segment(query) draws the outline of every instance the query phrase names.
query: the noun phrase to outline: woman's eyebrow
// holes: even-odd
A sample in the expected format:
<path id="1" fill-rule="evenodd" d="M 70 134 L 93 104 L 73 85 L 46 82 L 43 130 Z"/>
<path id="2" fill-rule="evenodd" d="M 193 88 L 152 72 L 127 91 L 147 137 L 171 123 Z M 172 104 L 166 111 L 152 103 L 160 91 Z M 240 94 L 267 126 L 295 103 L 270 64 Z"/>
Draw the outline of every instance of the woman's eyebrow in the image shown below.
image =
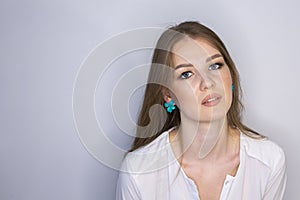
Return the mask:
<path id="1" fill-rule="evenodd" d="M 186 64 L 181 64 L 176 66 L 175 69 L 176 70 L 180 68 L 186 67 L 190 67 L 194 66 L 190 63 L 184 63 Z M 206 59 L 206 62 L 208 62 L 216 58 L 221 57 L 223 56 L 220 54 L 215 54 L 211 56 Z"/>
<path id="2" fill-rule="evenodd" d="M 190 63 L 184 63 L 186 64 L 181 64 L 176 66 L 175 69 L 176 70 L 180 68 L 186 67 L 190 67 L 194 66 Z"/>
<path id="3" fill-rule="evenodd" d="M 208 62 L 216 58 L 221 57 L 223 56 L 220 54 L 215 54 L 211 56 L 206 59 L 206 62 Z"/>

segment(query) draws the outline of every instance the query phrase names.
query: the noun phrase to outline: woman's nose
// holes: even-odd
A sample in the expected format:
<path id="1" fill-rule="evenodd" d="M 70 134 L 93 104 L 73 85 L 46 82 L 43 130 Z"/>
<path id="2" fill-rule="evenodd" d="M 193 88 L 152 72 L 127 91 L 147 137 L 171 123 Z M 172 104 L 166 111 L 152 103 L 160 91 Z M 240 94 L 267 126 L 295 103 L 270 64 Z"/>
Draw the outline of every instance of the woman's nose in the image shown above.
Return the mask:
<path id="1" fill-rule="evenodd" d="M 200 90 L 203 91 L 210 89 L 212 89 L 213 88 L 215 84 L 212 78 L 206 75 L 202 76 L 201 77 L 200 86 Z"/>

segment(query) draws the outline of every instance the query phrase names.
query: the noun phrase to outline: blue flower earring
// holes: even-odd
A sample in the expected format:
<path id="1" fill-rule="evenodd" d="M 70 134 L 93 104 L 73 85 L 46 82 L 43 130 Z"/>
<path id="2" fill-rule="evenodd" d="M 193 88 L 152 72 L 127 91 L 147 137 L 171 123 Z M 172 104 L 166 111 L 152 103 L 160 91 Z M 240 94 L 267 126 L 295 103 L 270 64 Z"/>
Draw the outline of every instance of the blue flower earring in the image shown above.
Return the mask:
<path id="1" fill-rule="evenodd" d="M 176 106 L 175 108 L 175 104 L 173 100 L 168 101 L 170 102 L 166 102 L 165 101 L 164 106 L 167 110 L 167 112 L 172 113 L 173 111 L 174 109 L 175 111 Z"/>
<path id="2" fill-rule="evenodd" d="M 234 84 L 232 84 L 232 91 L 234 91 L 235 87 L 234 88 Z"/>

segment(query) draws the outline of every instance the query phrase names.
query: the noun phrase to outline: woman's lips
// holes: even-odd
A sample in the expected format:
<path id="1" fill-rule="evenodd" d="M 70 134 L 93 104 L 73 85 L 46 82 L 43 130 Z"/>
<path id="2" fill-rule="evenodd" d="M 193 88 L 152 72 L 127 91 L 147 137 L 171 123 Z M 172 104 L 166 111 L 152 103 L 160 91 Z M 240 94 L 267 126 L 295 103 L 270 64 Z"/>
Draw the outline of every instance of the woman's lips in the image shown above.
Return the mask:
<path id="1" fill-rule="evenodd" d="M 217 94 L 211 94 L 207 95 L 204 99 L 203 98 L 202 105 L 207 106 L 213 106 L 217 105 L 220 101 L 221 99 L 221 95 Z"/>

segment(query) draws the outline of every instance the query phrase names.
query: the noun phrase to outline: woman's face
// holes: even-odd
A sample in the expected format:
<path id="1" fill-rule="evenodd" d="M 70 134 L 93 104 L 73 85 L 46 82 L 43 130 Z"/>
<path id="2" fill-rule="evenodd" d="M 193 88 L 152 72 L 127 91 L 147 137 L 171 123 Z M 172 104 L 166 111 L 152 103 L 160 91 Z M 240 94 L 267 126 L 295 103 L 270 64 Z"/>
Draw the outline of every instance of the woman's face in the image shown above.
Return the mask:
<path id="1" fill-rule="evenodd" d="M 220 119 L 225 117 L 230 107 L 232 100 L 232 80 L 230 71 L 221 54 L 218 50 L 205 40 L 199 39 L 194 40 L 189 38 L 185 38 L 176 43 L 173 48 L 174 57 L 173 55 L 172 60 L 174 71 L 174 76 L 171 84 L 169 96 L 174 100 L 175 104 L 179 107 L 182 119 L 184 117 L 193 120 L 205 122 L 209 122 Z"/>

